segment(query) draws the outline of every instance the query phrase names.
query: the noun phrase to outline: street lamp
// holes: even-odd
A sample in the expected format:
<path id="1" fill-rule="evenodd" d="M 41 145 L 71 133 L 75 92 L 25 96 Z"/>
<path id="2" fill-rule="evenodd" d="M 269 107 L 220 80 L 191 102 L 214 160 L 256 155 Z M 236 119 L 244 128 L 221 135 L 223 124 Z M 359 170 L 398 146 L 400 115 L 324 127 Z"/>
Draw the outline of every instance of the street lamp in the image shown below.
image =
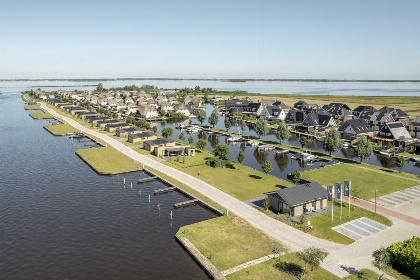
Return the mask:
<path id="1" fill-rule="evenodd" d="M 375 215 L 376 213 L 376 194 L 377 190 L 375 190 Z"/>

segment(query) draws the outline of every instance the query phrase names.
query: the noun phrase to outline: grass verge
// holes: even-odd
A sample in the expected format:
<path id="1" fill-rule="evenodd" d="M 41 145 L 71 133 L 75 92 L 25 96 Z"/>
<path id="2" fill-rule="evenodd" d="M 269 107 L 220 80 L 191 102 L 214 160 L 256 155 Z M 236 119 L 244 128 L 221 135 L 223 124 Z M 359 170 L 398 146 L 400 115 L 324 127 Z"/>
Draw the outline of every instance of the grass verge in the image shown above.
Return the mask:
<path id="1" fill-rule="evenodd" d="M 43 127 L 52 133 L 52 134 L 57 135 L 63 135 L 76 132 L 77 131 L 73 126 L 66 124 L 59 124 L 55 125 L 47 125 Z"/>
<path id="2" fill-rule="evenodd" d="M 24 109 L 27 110 L 40 110 L 42 109 L 38 106 L 25 106 Z"/>
<path id="3" fill-rule="evenodd" d="M 283 248 L 280 244 L 273 241 L 241 219 L 232 215 L 230 216 L 223 216 L 187 226 L 181 228 L 178 234 L 179 237 L 186 237 L 197 247 L 204 256 L 208 257 L 213 264 L 221 271 L 231 268 L 248 261 L 259 258 L 272 253 L 274 247 Z"/>
<path id="4" fill-rule="evenodd" d="M 100 173 L 105 174 L 110 174 L 133 171 L 141 169 L 141 164 L 121 153 L 115 149 L 111 147 L 101 147 L 99 148 L 95 148 L 78 150 L 76 153 L 80 156 L 86 161 L 95 169 Z"/>
<path id="5" fill-rule="evenodd" d="M 302 178 L 311 181 L 316 181 L 325 186 L 329 185 L 333 185 L 336 183 L 342 183 L 345 181 L 351 181 L 352 189 L 357 188 L 360 192 L 359 197 L 365 199 L 372 199 L 375 195 L 375 190 L 378 190 L 378 194 L 382 196 L 394 192 L 418 185 L 419 183 L 414 181 L 372 171 L 345 164 L 335 166 L 309 171 L 302 173 Z"/>
<path id="6" fill-rule="evenodd" d="M 47 113 L 31 113 L 30 116 L 35 119 L 50 119 L 54 117 L 51 114 Z"/>

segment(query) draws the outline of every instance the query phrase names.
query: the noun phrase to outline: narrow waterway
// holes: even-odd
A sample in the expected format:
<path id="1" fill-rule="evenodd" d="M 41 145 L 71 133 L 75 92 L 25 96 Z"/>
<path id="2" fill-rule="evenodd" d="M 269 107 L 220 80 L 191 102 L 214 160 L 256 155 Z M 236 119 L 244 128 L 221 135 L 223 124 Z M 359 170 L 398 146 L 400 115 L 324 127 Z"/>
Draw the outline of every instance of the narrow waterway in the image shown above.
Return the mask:
<path id="1" fill-rule="evenodd" d="M 74 154 L 77 149 L 84 148 L 84 144 L 73 144 L 64 137 L 53 136 L 42 127 L 50 121 L 33 120 L 25 110 L 20 95 L 13 95 L 4 91 L 0 98 L 0 110 L 1 114 L 0 127 L 1 134 L 0 141 L 1 148 L 0 167 L 1 172 L 0 189 L 0 279 L 208 279 L 206 274 L 173 238 L 178 229 L 182 226 L 217 217 L 213 213 L 200 206 L 195 206 L 174 210 L 173 204 L 188 199 L 176 192 L 154 196 L 154 190 L 165 187 L 162 183 L 155 181 L 143 184 L 136 183 L 139 176 L 147 176 L 140 172 L 115 177 L 99 176 Z M 170 219 L 169 212 L 173 210 L 173 220 Z M 127 181 L 124 188 L 123 177 Z M 150 205 L 147 199 L 151 196 Z"/>

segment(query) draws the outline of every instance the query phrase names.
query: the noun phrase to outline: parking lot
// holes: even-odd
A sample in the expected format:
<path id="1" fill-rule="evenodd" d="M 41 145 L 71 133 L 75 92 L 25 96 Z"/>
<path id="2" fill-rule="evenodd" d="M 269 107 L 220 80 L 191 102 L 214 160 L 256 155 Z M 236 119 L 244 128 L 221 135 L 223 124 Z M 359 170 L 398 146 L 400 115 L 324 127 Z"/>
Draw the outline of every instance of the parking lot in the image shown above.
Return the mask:
<path id="1" fill-rule="evenodd" d="M 379 232 L 388 228 L 388 227 L 382 224 L 372 220 L 365 217 L 363 217 L 352 221 L 332 228 L 333 230 L 342 234 L 352 239 L 356 240 L 360 240 L 367 237 Z"/>

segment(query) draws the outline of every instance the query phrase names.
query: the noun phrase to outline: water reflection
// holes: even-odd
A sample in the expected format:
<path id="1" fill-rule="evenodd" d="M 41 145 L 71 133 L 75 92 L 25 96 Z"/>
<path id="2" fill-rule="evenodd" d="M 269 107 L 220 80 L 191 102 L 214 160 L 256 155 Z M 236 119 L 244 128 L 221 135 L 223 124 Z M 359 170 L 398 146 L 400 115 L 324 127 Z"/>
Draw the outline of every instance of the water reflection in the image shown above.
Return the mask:
<path id="1" fill-rule="evenodd" d="M 219 139 L 218 135 L 212 134 L 213 135 L 209 135 L 208 140 L 208 141 L 213 149 L 219 144 Z"/>
<path id="2" fill-rule="evenodd" d="M 275 154 L 274 159 L 278 166 L 280 171 L 280 172 L 284 173 L 283 172 L 287 167 L 289 162 L 289 158 L 288 155 L 284 154 Z"/>
<path id="3" fill-rule="evenodd" d="M 269 152 L 267 152 L 259 151 L 256 147 L 253 154 L 258 164 L 262 165 L 267 159 L 268 157 Z"/>

